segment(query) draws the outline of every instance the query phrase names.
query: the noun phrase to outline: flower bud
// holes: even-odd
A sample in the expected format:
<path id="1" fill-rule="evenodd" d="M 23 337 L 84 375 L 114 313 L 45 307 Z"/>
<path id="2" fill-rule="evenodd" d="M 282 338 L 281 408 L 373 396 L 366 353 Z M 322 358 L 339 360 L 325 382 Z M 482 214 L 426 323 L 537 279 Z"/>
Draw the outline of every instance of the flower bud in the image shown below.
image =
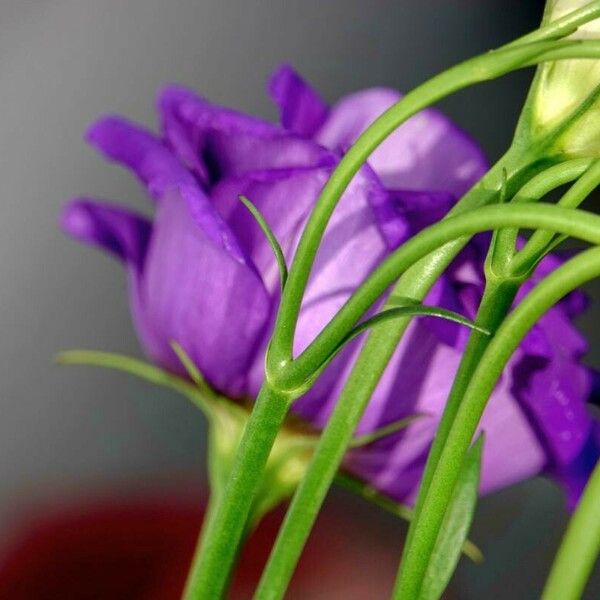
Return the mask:
<path id="1" fill-rule="evenodd" d="M 258 491 L 251 518 L 255 522 L 261 519 L 266 513 L 291 497 L 304 476 L 312 457 L 317 438 L 306 426 L 291 420 L 279 432 L 268 459 L 262 483 Z M 211 470 L 210 475 L 211 492 L 219 495 L 226 485 L 235 454 L 250 415 L 248 407 L 223 397 L 217 402 L 212 402 L 210 406 L 210 444 L 209 449 Z"/>
<path id="2" fill-rule="evenodd" d="M 557 149 L 569 156 L 600 156 L 600 60 L 592 59 L 575 59 L 544 63 L 539 67 L 531 100 L 531 124 L 534 134 L 551 135 L 553 131 L 558 132 Z M 545 23 L 554 21 L 588 4 L 590 0 L 548 0 L 544 18 Z M 600 39 L 600 18 L 582 26 L 568 39 Z"/>

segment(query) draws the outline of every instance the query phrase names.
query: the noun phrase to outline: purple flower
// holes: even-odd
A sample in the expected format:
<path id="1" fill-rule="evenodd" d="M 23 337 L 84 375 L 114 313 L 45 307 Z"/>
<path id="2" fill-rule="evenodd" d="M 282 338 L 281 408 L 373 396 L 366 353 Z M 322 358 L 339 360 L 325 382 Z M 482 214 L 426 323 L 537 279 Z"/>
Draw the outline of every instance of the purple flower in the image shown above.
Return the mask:
<path id="1" fill-rule="evenodd" d="M 280 111 L 281 127 L 213 104 L 180 87 L 166 87 L 159 96 L 160 138 L 119 117 L 104 117 L 89 129 L 87 140 L 111 160 L 130 168 L 145 186 L 156 207 L 153 221 L 100 200 L 74 199 L 62 213 L 62 227 L 70 236 L 112 252 L 127 265 L 133 318 L 142 346 L 154 362 L 171 371 L 184 373 L 169 343 L 179 342 L 214 388 L 233 399 L 255 398 L 262 381 L 264 356 L 279 298 L 277 264 L 260 228 L 237 198 L 243 193 L 258 207 L 277 236 L 289 261 L 316 197 L 345 150 L 380 113 L 400 98 L 399 92 L 379 87 L 347 96 L 330 108 L 291 68 L 283 66 L 272 77 L 268 90 Z M 488 167 L 478 145 L 440 113 L 427 109 L 402 126 L 374 154 L 349 187 L 328 228 L 307 289 L 296 338 L 296 352 L 307 345 L 381 259 L 414 233 L 441 218 L 455 201 L 473 185 Z M 565 483 L 572 498 L 576 496 L 597 453 L 586 403 L 591 387 L 591 374 L 579 361 L 587 346 L 570 321 L 583 308 L 578 295 L 548 313 L 524 342 L 494 393 L 481 425 L 487 433 L 482 480 L 484 493 L 543 472 L 552 473 Z M 464 346 L 466 332 L 457 326 L 430 319 L 416 319 L 399 346 L 360 424 L 358 434 L 369 433 L 410 414 L 428 414 L 405 429 L 347 454 L 346 468 L 397 500 L 411 499 Z M 430 293 L 428 301 L 473 316 L 482 292 L 482 246 L 474 241 Z M 359 346 L 354 344 L 339 355 L 308 393 L 295 403 L 292 410 L 319 429 L 326 421 Z M 540 268 L 554 269 L 556 259 L 548 258 Z"/>

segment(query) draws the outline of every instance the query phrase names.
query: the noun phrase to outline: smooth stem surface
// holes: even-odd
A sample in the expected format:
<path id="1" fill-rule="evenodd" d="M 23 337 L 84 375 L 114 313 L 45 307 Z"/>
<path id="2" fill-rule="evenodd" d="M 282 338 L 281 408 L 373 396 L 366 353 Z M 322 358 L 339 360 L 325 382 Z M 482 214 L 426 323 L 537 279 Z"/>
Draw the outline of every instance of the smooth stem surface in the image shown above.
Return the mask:
<path id="1" fill-rule="evenodd" d="M 594 161 L 590 159 L 572 159 L 549 167 L 530 180 L 516 193 L 511 202 L 536 202 L 555 189 L 581 177 Z M 514 269 L 513 257 L 516 251 L 516 243 L 519 229 L 511 228 L 497 231 L 494 243 L 494 248 L 491 259 L 494 270 L 499 273 L 506 272 L 509 266 Z"/>
<path id="2" fill-rule="evenodd" d="M 320 440 L 308 471 L 294 497 L 261 581 L 257 595 L 262 600 L 282 597 L 315 519 L 343 457 L 346 447 L 375 388 L 409 321 L 403 318 L 396 326 L 371 333 L 345 386 Z M 540 227 L 569 234 L 593 243 L 600 243 L 600 217 L 581 211 L 550 206 L 509 205 L 485 207 L 465 212 L 430 227 L 413 238 L 386 260 L 372 275 L 375 287 L 374 298 L 378 297 L 402 272 L 406 265 L 412 264 L 435 249 L 436 245 L 443 247 L 425 262 L 421 271 L 410 270 L 408 280 L 402 278 L 392 294 L 420 299 L 472 234 L 494 227 L 511 226 Z M 333 320 L 343 317 L 344 309 L 351 305 L 351 300 Z M 370 277 L 365 285 L 365 291 L 372 282 Z M 445 232 L 443 238 L 438 235 L 439 231 Z"/>
<path id="3" fill-rule="evenodd" d="M 579 206 L 600 184 L 600 160 L 596 160 L 591 162 L 589 166 L 585 171 L 564 195 L 560 199 L 558 203 L 559 206 L 574 208 Z M 536 262 L 555 237 L 552 233 L 545 231 L 536 231 L 531 237 L 521 251 L 517 253 L 514 259 L 513 267 L 515 271 L 524 270 L 529 264 Z"/>
<path id="4" fill-rule="evenodd" d="M 415 530 L 412 522 L 416 521 L 420 512 L 438 462 L 464 396 L 475 370 L 492 338 L 476 331 L 472 331 L 453 382 L 432 446 L 430 450 L 420 484 L 414 511 L 415 517 L 411 523 L 403 551 L 403 558 L 410 550 Z M 521 281 L 514 280 L 498 281 L 488 279 L 478 312 L 476 322 L 494 334 L 509 311 L 519 288 Z"/>
<path id="5" fill-rule="evenodd" d="M 462 462 L 467 451 L 489 398 L 508 361 L 527 333 L 543 314 L 569 293 L 600 275 L 600 247 L 586 251 L 561 266 L 538 285 L 505 320 L 490 343 L 470 382 L 438 462 L 419 515 L 415 519 L 415 528 L 410 547 L 406 553 L 394 594 L 394 599 L 409 599 L 418 598 L 426 568 L 457 480 Z"/>
<path id="6" fill-rule="evenodd" d="M 565 36 L 575 32 L 580 26 L 595 19 L 600 17 L 600 2 L 596 0 L 591 2 L 579 9 L 565 15 L 561 18 L 549 23 L 544 23 L 544 26 L 510 43 L 509 45 L 516 45 L 538 41 L 545 39 L 557 38 Z"/>
<path id="7" fill-rule="evenodd" d="M 554 40 L 507 46 L 484 54 L 464 62 L 435 76 L 416 88 L 375 120 L 350 148 L 328 180 L 303 231 L 289 274 L 267 360 L 267 372 L 281 380 L 281 388 L 286 387 L 287 366 L 292 360 L 292 349 L 296 325 L 305 288 L 322 238 L 330 218 L 343 193 L 352 179 L 374 150 L 395 130 L 415 114 L 451 94 L 474 84 L 494 79 L 509 72 L 545 61 L 571 58 L 600 56 L 600 44 L 593 41 L 577 42 Z"/>
<path id="8" fill-rule="evenodd" d="M 278 393 L 264 385 L 259 394 L 238 448 L 227 484 L 202 535 L 199 551 L 194 558 L 184 593 L 185 600 L 213 600 L 223 597 L 246 525 L 249 519 L 255 496 L 262 480 L 262 474 L 273 444 L 287 412 L 290 401 L 289 397 Z"/>
<path id="9" fill-rule="evenodd" d="M 289 381 L 299 388 L 311 373 L 311 369 L 317 368 L 336 350 L 355 324 L 398 278 L 424 257 L 447 244 L 457 244 L 459 250 L 473 234 L 505 227 L 515 227 L 529 229 L 542 229 L 581 239 L 595 244 L 599 238 L 600 217 L 589 212 L 549 205 L 508 204 L 477 208 L 443 220 L 420 232 L 382 261 L 353 294 L 316 338 L 293 363 L 288 365 Z M 395 290 L 393 294 L 400 295 L 400 291 Z M 444 249 L 442 256 L 448 254 Z"/>
<path id="10" fill-rule="evenodd" d="M 543 592 L 542 600 L 577 600 L 582 597 L 585 586 L 600 550 L 600 462 L 598 462 L 586 486 L 575 512 L 571 518 L 552 566 L 551 571 Z"/>
<path id="11" fill-rule="evenodd" d="M 341 463 L 347 448 L 370 398 L 411 320 L 407 317 L 370 333 L 351 372 L 316 448 L 313 459 L 305 476 L 294 496 L 260 582 L 256 598 L 262 600 L 274 600 L 282 598 L 319 511 Z M 450 242 L 411 267 L 400 279 L 391 295 L 395 295 L 422 300 L 443 271 L 468 241 L 468 237 Z M 522 170 L 515 167 L 521 160 L 509 153 L 452 209 L 451 214 L 459 214 L 463 211 L 491 202 L 496 198 L 503 182 L 504 174 L 509 169 L 517 187 L 523 177 Z"/>

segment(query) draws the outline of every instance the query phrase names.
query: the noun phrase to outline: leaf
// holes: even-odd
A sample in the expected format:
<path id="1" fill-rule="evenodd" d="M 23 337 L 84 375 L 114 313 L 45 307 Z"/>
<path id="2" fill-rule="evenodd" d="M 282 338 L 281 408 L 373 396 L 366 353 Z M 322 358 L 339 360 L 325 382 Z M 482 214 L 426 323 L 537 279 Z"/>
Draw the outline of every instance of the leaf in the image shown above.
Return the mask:
<path id="1" fill-rule="evenodd" d="M 417 413 L 395 421 L 389 424 L 364 435 L 357 436 L 351 440 L 348 446 L 350 448 L 355 448 L 364 446 L 372 443 L 382 438 L 390 435 L 407 427 L 416 421 L 430 415 L 422 413 Z"/>
<path id="2" fill-rule="evenodd" d="M 400 306 L 386 309 L 378 313 L 355 326 L 346 337 L 342 344 L 346 343 L 364 331 L 373 327 L 384 323 L 388 321 L 409 316 L 434 317 L 443 319 L 460 324 L 489 336 L 489 331 L 481 327 L 471 320 L 453 311 L 438 307 L 434 307 L 421 304 L 411 304 L 406 306 Z"/>
<path id="3" fill-rule="evenodd" d="M 336 475 L 335 482 L 342 487 L 361 496 L 366 500 L 395 515 L 408 522 L 412 521 L 413 513 L 413 508 L 405 504 L 396 502 L 390 498 L 379 492 L 371 486 L 345 473 L 340 472 Z M 474 543 L 469 540 L 464 540 L 462 547 L 462 553 L 475 563 L 481 563 L 484 559 L 482 552 Z"/>
<path id="4" fill-rule="evenodd" d="M 212 411 L 211 405 L 217 398 L 212 392 L 201 389 L 192 383 L 186 380 L 143 361 L 127 356 L 115 353 L 89 350 L 73 350 L 59 353 L 56 358 L 56 363 L 63 365 L 88 365 L 117 370 L 125 372 L 152 383 L 175 390 L 189 399 L 210 418 Z"/>
<path id="5" fill-rule="evenodd" d="M 280 245 L 274 233 L 259 210 L 247 197 L 240 195 L 239 198 L 249 211 L 257 222 L 268 241 L 273 251 L 279 269 L 281 290 L 283 291 L 287 280 L 288 270 L 284 254 Z"/>
<path id="6" fill-rule="evenodd" d="M 170 345 L 180 361 L 189 376 L 199 389 L 202 394 L 209 397 L 214 394 L 193 361 L 183 348 L 178 342 L 172 341 Z"/>
<path id="7" fill-rule="evenodd" d="M 310 388 L 314 382 L 343 348 L 357 336 L 374 327 L 379 326 L 397 318 L 402 318 L 420 316 L 432 317 L 445 319 L 465 326 L 490 336 L 490 332 L 458 313 L 441 308 L 424 305 L 411 298 L 391 296 L 388 305 L 401 301 L 402 306 L 395 306 L 391 308 L 385 309 L 355 326 L 346 334 L 334 350 L 325 359 L 321 365 L 305 383 L 306 389 Z"/>
<path id="8" fill-rule="evenodd" d="M 464 460 L 451 500 L 449 504 L 425 574 L 419 595 L 417 600 L 437 600 L 441 597 L 451 578 L 460 558 L 460 550 L 466 540 L 473 517 L 477 501 L 483 440 L 482 433 L 471 447 Z"/>

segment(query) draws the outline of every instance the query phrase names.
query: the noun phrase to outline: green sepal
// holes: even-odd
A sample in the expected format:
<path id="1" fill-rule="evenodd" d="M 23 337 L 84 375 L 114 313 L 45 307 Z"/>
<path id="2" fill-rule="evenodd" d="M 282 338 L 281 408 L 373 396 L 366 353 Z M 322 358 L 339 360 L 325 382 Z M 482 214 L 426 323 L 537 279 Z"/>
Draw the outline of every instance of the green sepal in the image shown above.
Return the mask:
<path id="1" fill-rule="evenodd" d="M 288 273 L 287 265 L 283 251 L 280 244 L 271 228 L 264 217 L 259 210 L 247 197 L 240 195 L 239 199 L 246 207 L 259 225 L 271 247 L 274 254 L 279 271 L 280 277 L 280 284 L 282 292 L 287 281 Z"/>
<path id="2" fill-rule="evenodd" d="M 132 357 L 116 353 L 92 350 L 82 350 L 78 349 L 59 353 L 56 357 L 56 363 L 63 365 L 82 365 L 93 366 L 121 371 L 129 374 L 159 386 L 170 388 L 187 398 L 209 418 L 212 413 L 214 403 L 218 396 L 207 387 L 203 389 L 189 381 L 146 362 Z"/>
<path id="3" fill-rule="evenodd" d="M 251 405 L 238 403 L 216 393 L 208 385 L 190 358 L 179 344 L 172 341 L 171 345 L 192 381 L 180 377 L 139 359 L 117 353 L 89 350 L 75 350 L 58 353 L 56 363 L 63 365 L 84 365 L 119 370 L 151 383 L 174 390 L 188 399 L 203 412 L 209 424 L 209 440 L 208 465 L 211 493 L 214 497 L 219 497 L 227 482 L 235 453 L 250 414 Z M 318 438 L 311 432 L 298 426 L 282 429 L 279 433 L 268 460 L 261 488 L 254 505 L 249 526 L 253 526 L 264 514 L 291 496 L 302 478 L 311 458 Z"/>

